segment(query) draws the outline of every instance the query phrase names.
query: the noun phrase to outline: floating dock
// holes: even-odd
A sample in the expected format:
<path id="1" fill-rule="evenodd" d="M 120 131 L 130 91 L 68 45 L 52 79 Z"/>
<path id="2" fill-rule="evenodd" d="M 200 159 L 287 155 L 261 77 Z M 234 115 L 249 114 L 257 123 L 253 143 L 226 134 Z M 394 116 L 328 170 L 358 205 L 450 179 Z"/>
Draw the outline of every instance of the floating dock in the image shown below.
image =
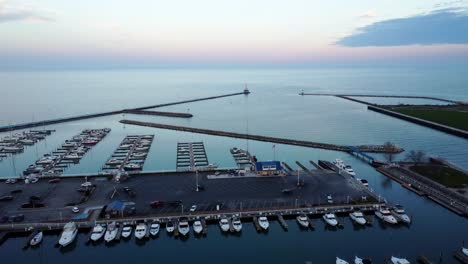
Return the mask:
<path id="1" fill-rule="evenodd" d="M 80 134 L 75 136 L 71 139 L 66 141 L 57 149 L 50 154 L 45 155 L 27 168 L 23 173 L 25 175 L 58 176 L 63 173 L 64 169 L 73 164 L 79 163 L 82 158 L 90 149 L 101 141 L 112 129 L 107 128 L 102 129 L 85 129 Z"/>
<path id="2" fill-rule="evenodd" d="M 259 135 L 245 134 L 223 131 L 204 129 L 180 126 L 156 123 L 123 119 L 125 120 L 120 120 L 120 123 L 132 125 L 142 126 L 173 130 L 220 136 L 235 138 L 247 139 L 266 142 L 307 147 L 340 151 L 347 152 L 347 153 L 351 152 L 349 146 L 338 145 L 323 143 L 299 140 L 263 136 Z M 400 148 L 395 148 L 388 150 L 381 145 L 363 145 L 359 146 L 353 146 L 363 152 L 385 153 L 389 152 L 394 153 L 399 153 L 404 150 Z"/>
<path id="3" fill-rule="evenodd" d="M 121 172 L 126 171 L 137 172 L 142 170 L 148 154 L 152 145 L 154 135 L 129 135 L 124 138 L 118 147 L 111 156 L 111 157 L 102 168 L 105 171 L 116 171 L 116 170 Z"/>
<path id="4" fill-rule="evenodd" d="M 254 157 L 252 157 L 250 153 L 248 151 L 241 149 L 236 148 L 232 148 L 231 147 L 230 152 L 238 167 L 239 168 L 244 168 L 252 166 L 255 162 Z"/>
<path id="5" fill-rule="evenodd" d="M 205 148 L 203 142 L 189 142 L 187 143 L 177 143 L 177 154 L 176 167 L 178 171 L 182 170 L 194 170 L 197 168 L 206 168 L 209 164 L 208 159 Z"/>

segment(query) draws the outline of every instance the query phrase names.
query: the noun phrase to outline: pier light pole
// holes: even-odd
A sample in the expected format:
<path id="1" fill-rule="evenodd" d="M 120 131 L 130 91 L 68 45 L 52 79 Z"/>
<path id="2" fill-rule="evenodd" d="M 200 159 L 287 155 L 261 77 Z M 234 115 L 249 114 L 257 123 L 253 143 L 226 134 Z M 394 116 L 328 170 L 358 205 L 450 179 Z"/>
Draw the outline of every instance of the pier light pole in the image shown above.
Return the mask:
<path id="1" fill-rule="evenodd" d="M 300 186 L 300 177 L 299 179 L 300 175 L 299 170 L 297 170 L 297 186 Z"/>
<path id="2" fill-rule="evenodd" d="M 276 158 L 276 146 L 274 143 L 272 147 L 273 149 L 273 159 L 275 162 Z"/>

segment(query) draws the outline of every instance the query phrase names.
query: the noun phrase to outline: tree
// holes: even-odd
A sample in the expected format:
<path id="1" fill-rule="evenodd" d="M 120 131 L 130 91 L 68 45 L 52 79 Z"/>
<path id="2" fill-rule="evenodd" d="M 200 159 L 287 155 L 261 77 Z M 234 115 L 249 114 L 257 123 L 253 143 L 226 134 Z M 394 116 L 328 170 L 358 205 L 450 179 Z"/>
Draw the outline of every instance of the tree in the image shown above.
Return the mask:
<path id="1" fill-rule="evenodd" d="M 425 152 L 418 150 L 420 151 L 411 150 L 407 155 L 406 159 L 411 161 L 417 165 L 422 162 L 425 161 L 426 157 L 426 156 Z"/>
<path id="2" fill-rule="evenodd" d="M 384 156 L 386 160 L 388 163 L 392 163 L 394 161 L 396 154 L 396 149 L 397 149 L 396 145 L 389 141 L 384 143 L 383 148 L 385 151 Z"/>

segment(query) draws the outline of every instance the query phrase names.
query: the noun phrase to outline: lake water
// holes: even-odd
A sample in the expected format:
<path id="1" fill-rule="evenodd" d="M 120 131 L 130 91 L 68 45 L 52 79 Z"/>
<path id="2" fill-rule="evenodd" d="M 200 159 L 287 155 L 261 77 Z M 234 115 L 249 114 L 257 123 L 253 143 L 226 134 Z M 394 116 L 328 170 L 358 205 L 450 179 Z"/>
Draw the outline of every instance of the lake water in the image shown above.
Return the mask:
<path id="1" fill-rule="evenodd" d="M 308 260 L 317 263 L 333 263 L 335 256 L 351 259 L 355 254 L 372 257 L 378 264 L 386 255 L 403 255 L 414 261 L 417 255 L 424 252 L 435 259 L 442 253 L 445 263 L 453 263 L 450 253 L 461 245 L 461 241 L 468 239 L 468 222 L 435 204 L 412 193 L 378 173 L 366 164 L 344 153 L 276 144 L 275 151 L 270 143 L 234 139 L 118 124 L 123 118 L 238 132 L 350 145 L 367 144 L 381 144 L 386 141 L 393 141 L 407 150 L 423 150 L 430 155 L 442 157 L 464 168 L 468 168 L 468 145 L 466 140 L 367 110 L 365 105 L 333 97 L 298 96 L 299 91 L 319 93 L 388 94 L 421 95 L 468 101 L 468 70 L 455 68 L 329 68 L 325 69 L 304 69 L 154 70 L 7 72 L 0 73 L 1 92 L 0 125 L 10 124 L 141 106 L 242 91 L 244 82 L 248 82 L 251 94 L 160 108 L 164 111 L 190 112 L 195 116 L 190 119 L 132 115 L 119 115 L 46 126 L 57 131 L 23 153 L 0 161 L 0 177 L 18 175 L 30 164 L 85 128 L 112 128 L 111 133 L 82 159 L 80 163 L 66 169 L 67 174 L 97 172 L 127 134 L 155 134 L 155 139 L 143 170 L 175 170 L 177 142 L 204 141 L 209 161 L 223 167 L 236 166 L 228 150 L 232 147 L 248 148 L 252 153 L 265 160 L 278 159 L 294 165 L 296 160 L 304 164 L 311 160 L 340 158 L 352 165 L 359 177 L 367 179 L 374 190 L 390 201 L 402 203 L 414 218 L 414 223 L 409 227 L 392 228 L 375 222 L 373 227 L 355 231 L 349 219 L 344 219 L 345 228 L 334 232 L 324 229 L 323 222 L 316 218 L 317 231 L 301 232 L 292 221 L 289 232 L 283 232 L 277 223 L 272 223 L 268 235 L 256 234 L 251 224 L 245 224 L 241 237 L 221 235 L 217 226 L 210 227 L 207 238 L 179 240 L 163 235 L 140 246 L 134 240 L 110 246 L 85 246 L 85 235 L 80 236 L 74 249 L 63 252 L 53 247 L 57 238 L 50 235 L 40 249 L 22 251 L 24 238 L 11 239 L 0 247 L 0 251 L 9 263 L 63 263 L 103 262 L 126 263 L 130 261 L 162 263 L 212 262 L 235 263 L 303 263 Z M 414 103 L 414 100 L 397 99 L 395 103 Z"/>

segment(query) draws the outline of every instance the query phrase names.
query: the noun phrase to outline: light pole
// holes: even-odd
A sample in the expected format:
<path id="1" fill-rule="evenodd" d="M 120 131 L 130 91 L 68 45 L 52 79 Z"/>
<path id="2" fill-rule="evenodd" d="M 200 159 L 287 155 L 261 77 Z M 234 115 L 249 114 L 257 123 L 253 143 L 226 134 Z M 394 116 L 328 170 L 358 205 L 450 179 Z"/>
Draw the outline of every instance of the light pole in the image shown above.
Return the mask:
<path id="1" fill-rule="evenodd" d="M 196 174 L 196 192 L 199 192 L 199 188 L 198 177 L 198 170 L 195 170 Z"/>

